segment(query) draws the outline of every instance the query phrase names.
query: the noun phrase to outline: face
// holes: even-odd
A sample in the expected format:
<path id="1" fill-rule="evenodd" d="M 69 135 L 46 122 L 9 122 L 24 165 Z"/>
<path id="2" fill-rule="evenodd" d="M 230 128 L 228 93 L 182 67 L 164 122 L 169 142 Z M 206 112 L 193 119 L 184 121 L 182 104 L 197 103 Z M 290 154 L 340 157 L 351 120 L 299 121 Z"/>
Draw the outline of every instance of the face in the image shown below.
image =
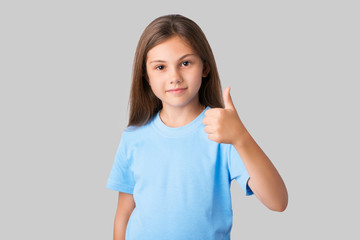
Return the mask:
<path id="1" fill-rule="evenodd" d="M 206 77 L 208 71 L 205 70 L 201 59 L 190 46 L 178 36 L 174 36 L 150 49 L 147 55 L 146 64 L 146 70 L 149 84 L 153 92 L 162 102 L 164 108 L 169 107 L 176 107 L 191 106 L 198 107 L 199 103 L 198 94 L 202 81 L 202 77 Z"/>

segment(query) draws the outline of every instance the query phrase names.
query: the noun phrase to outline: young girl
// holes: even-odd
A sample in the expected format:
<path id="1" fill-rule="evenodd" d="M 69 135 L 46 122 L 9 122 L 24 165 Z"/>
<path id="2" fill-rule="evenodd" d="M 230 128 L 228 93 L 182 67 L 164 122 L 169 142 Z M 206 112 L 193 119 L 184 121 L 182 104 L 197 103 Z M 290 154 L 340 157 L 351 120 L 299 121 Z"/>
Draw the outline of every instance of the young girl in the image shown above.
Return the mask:
<path id="1" fill-rule="evenodd" d="M 288 198 L 285 184 L 270 160 L 256 143 L 241 121 L 230 96 L 230 87 L 226 88 L 223 95 L 214 56 L 206 38 L 199 26 L 191 20 L 180 15 L 167 15 L 158 18 L 151 22 L 144 31 L 137 46 L 134 62 L 130 100 L 130 112 L 128 128 L 123 131 L 112 169 L 106 187 L 119 192 L 118 204 L 114 224 L 114 239 L 141 240 L 209 240 L 230 239 L 230 231 L 232 227 L 232 211 L 230 189 L 230 183 L 234 179 L 238 182 L 246 195 L 254 194 L 268 208 L 275 211 L 284 211 L 287 205 Z"/>

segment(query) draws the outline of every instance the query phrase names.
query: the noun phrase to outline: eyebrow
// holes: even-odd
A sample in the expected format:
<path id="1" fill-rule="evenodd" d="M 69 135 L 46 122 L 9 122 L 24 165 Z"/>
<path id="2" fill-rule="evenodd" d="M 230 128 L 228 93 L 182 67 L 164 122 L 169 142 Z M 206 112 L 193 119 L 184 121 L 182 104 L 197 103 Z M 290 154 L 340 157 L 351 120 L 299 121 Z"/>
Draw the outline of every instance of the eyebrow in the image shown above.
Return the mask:
<path id="1" fill-rule="evenodd" d="M 189 56 L 194 55 L 194 56 L 197 54 L 187 54 L 178 59 L 181 60 Z M 154 60 L 150 62 L 150 64 L 154 62 L 167 62 L 163 60 Z"/>

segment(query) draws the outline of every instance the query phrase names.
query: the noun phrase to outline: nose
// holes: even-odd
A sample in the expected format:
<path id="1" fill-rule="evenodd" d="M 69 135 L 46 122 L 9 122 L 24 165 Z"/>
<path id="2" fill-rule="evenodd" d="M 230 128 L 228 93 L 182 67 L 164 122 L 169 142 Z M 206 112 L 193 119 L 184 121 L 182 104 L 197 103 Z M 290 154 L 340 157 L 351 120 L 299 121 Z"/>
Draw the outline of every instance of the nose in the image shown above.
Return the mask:
<path id="1" fill-rule="evenodd" d="M 175 85 L 182 82 L 183 81 L 182 78 L 181 74 L 180 74 L 178 69 L 177 68 L 173 68 L 171 72 L 170 73 L 170 82 L 171 84 L 175 84 Z"/>

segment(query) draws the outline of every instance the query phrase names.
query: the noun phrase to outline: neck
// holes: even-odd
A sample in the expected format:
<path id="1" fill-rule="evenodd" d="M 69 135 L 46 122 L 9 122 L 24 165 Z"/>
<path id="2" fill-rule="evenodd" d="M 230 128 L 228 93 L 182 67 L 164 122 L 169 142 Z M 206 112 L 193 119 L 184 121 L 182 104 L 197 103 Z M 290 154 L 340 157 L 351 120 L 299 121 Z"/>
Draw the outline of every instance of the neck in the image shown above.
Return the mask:
<path id="1" fill-rule="evenodd" d="M 163 108 L 161 109 L 159 114 L 160 118 L 165 125 L 169 127 L 180 127 L 188 124 L 194 120 L 205 108 L 206 107 L 198 102 L 195 106 L 191 106 L 189 105 L 181 107 L 169 107 L 163 104 Z"/>

